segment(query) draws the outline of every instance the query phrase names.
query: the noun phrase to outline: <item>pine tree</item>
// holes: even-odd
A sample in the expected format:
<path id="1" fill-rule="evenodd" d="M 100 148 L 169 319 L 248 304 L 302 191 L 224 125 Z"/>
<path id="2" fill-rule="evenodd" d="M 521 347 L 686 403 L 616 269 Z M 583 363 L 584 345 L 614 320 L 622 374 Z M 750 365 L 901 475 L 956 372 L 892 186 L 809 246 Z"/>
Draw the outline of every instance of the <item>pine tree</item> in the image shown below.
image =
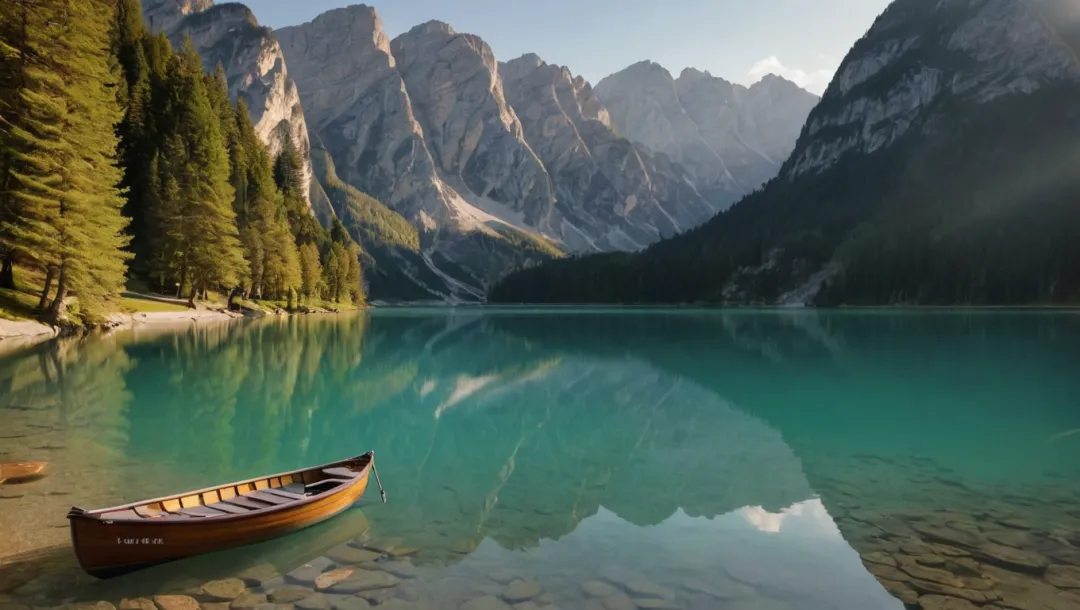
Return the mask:
<path id="1" fill-rule="evenodd" d="M 50 269 L 41 302 L 46 302 L 54 273 L 58 288 L 49 308 L 49 319 L 59 321 L 68 291 L 77 293 L 82 310 L 91 316 L 101 310 L 102 303 L 118 294 L 124 286 L 127 256 L 122 250 L 128 240 L 122 233 L 127 221 L 120 212 L 123 202 L 119 188 L 121 175 L 115 157 L 118 140 L 110 127 L 120 122 L 121 112 L 114 90 L 116 81 L 110 60 L 111 12 L 103 1 L 46 0 L 29 3 L 18 0 L 9 8 L 23 28 L 19 104 L 5 133 L 6 174 L 4 180 L 4 207 L 14 213 L 5 235 L 5 245 Z"/>
<path id="2" fill-rule="evenodd" d="M 323 282 L 325 286 L 326 299 L 333 302 L 338 302 L 343 284 L 343 282 L 338 273 L 340 266 L 339 261 L 340 257 L 344 256 L 344 251 L 340 244 L 334 243 L 329 248 L 323 261 Z"/>
<path id="3" fill-rule="evenodd" d="M 21 138 L 17 138 L 12 131 L 16 124 L 26 119 L 23 97 L 26 87 L 27 56 L 32 52 L 28 47 L 28 38 L 33 27 L 38 25 L 36 21 L 32 26 L 26 2 L 0 3 L 0 257 L 2 264 L 0 271 L 0 288 L 15 288 L 14 267 L 18 244 L 14 228 L 20 220 L 19 208 L 24 204 L 11 193 L 13 176 L 11 171 L 18 156 Z"/>
<path id="4" fill-rule="evenodd" d="M 117 130 L 120 140 L 119 152 L 124 172 L 123 185 L 127 191 L 125 214 L 131 218 L 129 231 L 133 237 L 131 248 L 137 255 L 134 266 L 144 272 L 142 261 L 150 257 L 149 246 L 145 238 L 147 234 L 146 219 L 149 198 L 155 195 L 149 192 L 149 181 L 157 175 L 156 167 L 152 172 L 149 163 L 157 152 L 160 143 L 155 141 L 153 119 L 154 102 L 151 71 L 146 51 L 150 39 L 142 18 L 140 0 L 118 0 L 114 38 L 114 51 L 123 74 L 120 97 L 125 109 L 124 117 Z"/>
<path id="5" fill-rule="evenodd" d="M 360 258 L 362 253 L 360 248 L 355 242 L 351 242 L 347 247 L 347 252 L 348 266 L 345 274 L 346 280 L 347 297 L 353 304 L 362 305 L 366 300 L 366 296 L 363 284 L 362 270 L 360 262 Z"/>
<path id="6" fill-rule="evenodd" d="M 250 287 L 258 298 L 281 298 L 301 289 L 303 279 L 299 252 L 290 229 L 283 197 L 274 180 L 272 164 L 265 147 L 257 137 L 246 106 L 241 99 L 233 113 L 234 134 L 230 149 L 230 157 L 233 162 L 232 182 L 236 195 L 234 203 L 245 255 L 251 269 Z"/>
<path id="7" fill-rule="evenodd" d="M 233 206 L 234 192 L 229 182 L 229 164 L 218 116 L 214 113 L 201 70 L 201 61 L 190 40 L 186 38 L 183 51 L 172 68 L 179 95 L 176 111 L 180 145 L 176 155 L 168 155 L 168 173 L 177 183 L 176 199 L 163 201 L 164 212 L 157 215 L 157 233 L 165 237 L 163 258 L 179 285 L 178 292 L 189 296 L 192 301 L 210 288 L 230 290 L 246 278 L 249 268 L 243 257 Z"/>
<path id="8" fill-rule="evenodd" d="M 290 228 L 298 244 L 319 243 L 324 239 L 324 231 L 309 209 L 303 187 L 303 159 L 287 128 L 283 125 L 280 130 L 281 150 L 274 162 L 274 178 L 282 194 Z"/>
<path id="9" fill-rule="evenodd" d="M 300 255 L 302 275 L 302 287 L 300 292 L 304 297 L 310 299 L 322 297 L 323 287 L 323 273 L 318 249 L 315 244 L 309 243 L 300 247 Z"/>

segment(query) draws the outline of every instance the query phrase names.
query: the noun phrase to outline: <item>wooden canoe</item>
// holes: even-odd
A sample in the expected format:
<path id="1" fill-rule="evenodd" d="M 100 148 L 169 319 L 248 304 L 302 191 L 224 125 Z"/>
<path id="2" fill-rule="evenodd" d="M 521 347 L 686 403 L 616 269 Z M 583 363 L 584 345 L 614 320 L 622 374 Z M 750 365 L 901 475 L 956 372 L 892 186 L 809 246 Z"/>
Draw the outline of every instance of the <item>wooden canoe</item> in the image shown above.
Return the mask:
<path id="1" fill-rule="evenodd" d="M 75 507 L 68 514 L 74 550 L 80 564 L 85 571 L 99 578 L 108 578 L 155 565 L 209 552 L 265 541 L 326 520 L 347 509 L 363 495 L 374 467 L 374 451 L 364 455 L 324 465 L 108 508 L 90 511 Z"/>

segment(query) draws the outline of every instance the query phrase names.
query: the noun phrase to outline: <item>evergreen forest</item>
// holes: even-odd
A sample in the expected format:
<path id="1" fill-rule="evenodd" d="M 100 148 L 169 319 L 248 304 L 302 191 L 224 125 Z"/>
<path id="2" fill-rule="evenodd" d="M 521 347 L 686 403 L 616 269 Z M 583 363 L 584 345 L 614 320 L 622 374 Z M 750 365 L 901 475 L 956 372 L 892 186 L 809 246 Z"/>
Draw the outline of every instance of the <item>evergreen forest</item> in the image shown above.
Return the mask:
<path id="1" fill-rule="evenodd" d="M 188 39 L 176 50 L 164 34 L 151 34 L 144 24 L 139 0 L 8 0 L 0 5 L 0 258 L 3 262 L 0 289 L 14 289 L 28 273 L 44 275 L 37 307 L 39 317 L 55 324 L 71 313 L 89 322 L 115 310 L 121 294 L 131 285 L 193 302 L 213 296 L 279 302 L 290 309 L 306 302 L 361 304 L 365 299 L 361 269 L 361 250 L 336 218 L 328 229 L 321 226 L 308 208 L 302 183 L 302 156 L 282 129 L 280 153 L 273 157 L 256 132 L 243 98 L 231 103 L 223 68 L 205 74 L 200 57 Z M 78 312 L 66 311 L 71 296 Z"/>

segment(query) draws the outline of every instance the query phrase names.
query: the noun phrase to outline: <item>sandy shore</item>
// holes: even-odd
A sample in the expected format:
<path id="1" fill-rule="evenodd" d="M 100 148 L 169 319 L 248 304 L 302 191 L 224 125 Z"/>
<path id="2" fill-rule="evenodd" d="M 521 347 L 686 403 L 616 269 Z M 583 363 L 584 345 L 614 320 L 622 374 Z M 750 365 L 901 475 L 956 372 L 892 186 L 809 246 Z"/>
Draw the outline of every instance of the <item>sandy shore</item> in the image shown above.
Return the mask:
<path id="1" fill-rule="evenodd" d="M 214 310 L 194 310 L 170 312 L 146 312 L 131 314 L 110 314 L 107 318 L 110 328 L 127 328 L 140 325 L 161 325 L 224 321 L 244 318 L 245 316 L 239 313 Z"/>
<path id="2" fill-rule="evenodd" d="M 149 326 L 157 328 L 176 327 L 188 325 L 230 321 L 245 318 L 242 314 L 224 311 L 206 310 L 189 310 L 172 312 L 145 312 L 130 314 L 115 313 L 107 316 L 104 328 L 108 330 L 121 330 Z M 0 356 L 52 339 L 60 334 L 60 329 L 37 321 L 15 321 L 0 320 Z"/>

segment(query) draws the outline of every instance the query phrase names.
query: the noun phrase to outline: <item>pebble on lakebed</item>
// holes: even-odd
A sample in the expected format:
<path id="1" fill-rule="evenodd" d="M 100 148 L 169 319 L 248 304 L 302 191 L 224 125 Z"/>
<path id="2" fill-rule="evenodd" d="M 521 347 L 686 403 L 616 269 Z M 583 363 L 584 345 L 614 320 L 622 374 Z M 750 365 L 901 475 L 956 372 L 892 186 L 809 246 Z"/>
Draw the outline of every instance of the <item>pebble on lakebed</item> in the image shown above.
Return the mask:
<path id="1" fill-rule="evenodd" d="M 848 543 L 860 553 L 866 570 L 874 575 L 888 592 L 909 606 L 930 610 L 968 610 L 988 607 L 1021 610 L 1074 610 L 1080 608 L 1080 551 L 1067 537 L 1080 528 L 1080 520 L 1074 520 L 1066 530 L 1051 531 L 1050 524 L 1040 525 L 1036 518 L 1023 519 L 1011 513 L 1027 513 L 1034 504 L 1026 501 L 1010 508 L 987 508 L 984 502 L 973 502 L 970 514 L 954 509 L 930 510 L 921 508 L 899 509 L 892 513 L 869 517 L 857 511 L 837 510 L 836 522 Z"/>

